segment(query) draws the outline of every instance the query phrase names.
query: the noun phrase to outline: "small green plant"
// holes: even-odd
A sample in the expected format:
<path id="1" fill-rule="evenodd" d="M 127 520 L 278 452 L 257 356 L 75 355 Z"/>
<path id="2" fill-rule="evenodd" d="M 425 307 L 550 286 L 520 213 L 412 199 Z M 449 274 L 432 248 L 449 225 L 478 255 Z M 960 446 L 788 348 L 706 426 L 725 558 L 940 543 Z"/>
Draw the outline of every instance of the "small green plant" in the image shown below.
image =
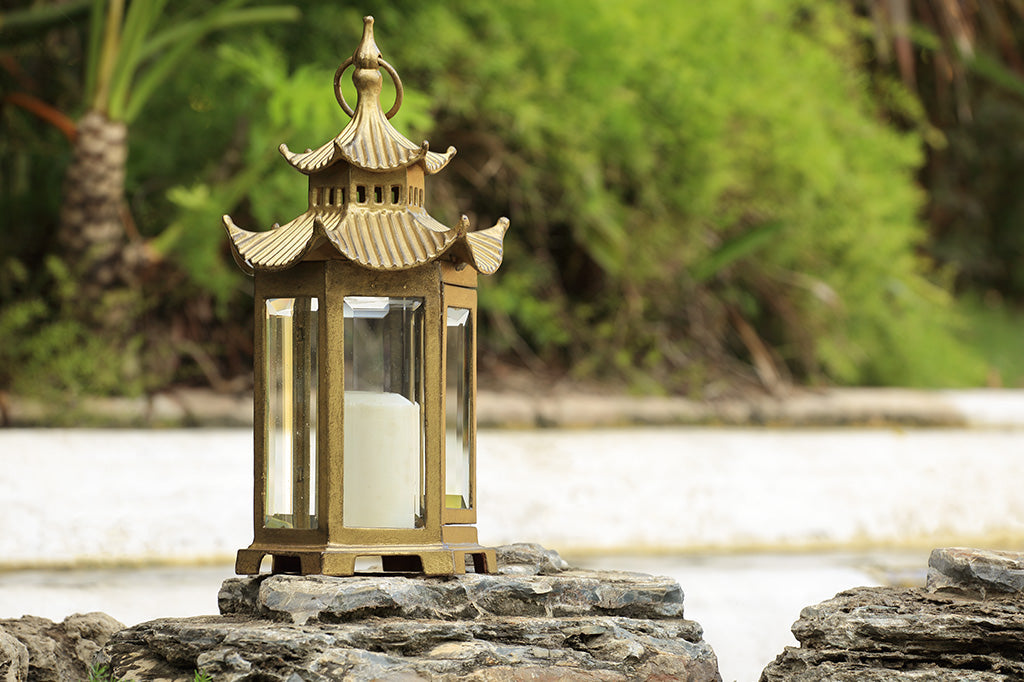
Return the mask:
<path id="1" fill-rule="evenodd" d="M 113 673 L 105 666 L 97 665 L 93 665 L 89 672 L 88 682 L 127 682 L 119 678 L 115 677 Z"/>

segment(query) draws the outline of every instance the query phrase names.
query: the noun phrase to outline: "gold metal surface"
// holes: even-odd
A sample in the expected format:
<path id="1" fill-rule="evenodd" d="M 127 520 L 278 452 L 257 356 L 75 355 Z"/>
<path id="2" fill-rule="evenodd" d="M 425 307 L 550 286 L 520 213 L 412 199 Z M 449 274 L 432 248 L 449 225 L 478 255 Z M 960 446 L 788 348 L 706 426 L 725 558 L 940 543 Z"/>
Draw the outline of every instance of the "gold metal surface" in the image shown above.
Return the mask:
<path id="1" fill-rule="evenodd" d="M 496 569 L 494 552 L 476 542 L 476 380 L 477 274 L 493 274 L 501 264 L 508 219 L 502 218 L 491 228 L 472 232 L 466 216 L 449 228 L 431 217 L 425 207 L 424 178 L 443 169 L 456 153 L 453 147 L 442 155 L 407 140 L 387 121 L 400 108 L 404 90 L 397 72 L 381 56 L 373 37 L 373 19 L 367 16 L 360 46 L 335 74 L 335 95 L 352 120 L 338 136 L 315 150 L 295 155 L 282 144 L 281 151 L 289 164 L 309 176 L 309 210 L 289 222 L 265 232 L 250 232 L 235 225 L 229 216 L 222 217 L 236 262 L 255 278 L 256 334 L 254 484 L 254 542 L 237 554 L 236 572 L 245 574 L 258 573 L 263 557 L 271 556 L 273 572 L 352 575 L 358 557 L 380 557 L 384 571 L 450 575 L 467 571 L 491 572 Z M 424 330 L 422 345 L 422 518 L 414 528 L 346 527 L 344 515 L 345 435 L 345 299 L 346 295 L 421 299 Z M 297 430 L 293 441 L 294 490 L 304 491 L 303 470 L 315 465 L 316 527 L 274 528 L 265 524 L 268 427 L 267 326 L 262 320 L 267 299 L 309 297 L 318 299 L 317 354 L 315 378 L 317 388 L 315 458 L 307 454 L 313 439 Z M 469 310 L 471 332 L 467 337 L 469 420 L 469 509 L 447 509 L 445 494 L 445 375 L 448 306 Z M 398 93 L 393 108 L 385 114 L 380 105 L 382 68 L 394 79 Z M 340 79 L 351 64 L 358 97 L 354 109 L 341 96 Z M 300 493 L 292 500 L 294 518 L 308 513 L 312 499 Z M 311 405 L 291 405 L 297 422 L 312 422 Z M 310 310 L 297 310 L 293 333 L 303 333 Z M 308 394 L 304 384 L 293 395 Z"/>

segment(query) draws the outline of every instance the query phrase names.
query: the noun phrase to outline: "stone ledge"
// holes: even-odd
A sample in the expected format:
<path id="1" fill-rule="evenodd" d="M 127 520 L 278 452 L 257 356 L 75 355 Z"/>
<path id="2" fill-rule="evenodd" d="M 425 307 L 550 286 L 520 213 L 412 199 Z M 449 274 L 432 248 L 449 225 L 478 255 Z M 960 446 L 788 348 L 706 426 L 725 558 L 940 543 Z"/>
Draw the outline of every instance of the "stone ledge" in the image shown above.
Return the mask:
<path id="1" fill-rule="evenodd" d="M 447 578 L 380 576 L 357 576 L 341 580 L 325 576 L 303 576 L 283 575 L 230 578 L 225 581 L 218 596 L 220 612 L 226 615 L 238 614 L 299 624 L 311 622 L 335 623 L 378 617 L 461 621 L 494 617 L 516 617 L 619 616 L 652 620 L 683 617 L 683 593 L 677 582 L 671 579 L 624 572 L 571 570 L 556 576 L 488 575 L 469 575 Z"/>
<path id="2" fill-rule="evenodd" d="M 105 659 L 120 676 L 136 679 L 185 679 L 196 667 L 209 673 L 219 682 L 237 682 L 257 673 L 262 680 L 406 679 L 456 680 L 497 667 L 546 669 L 548 679 L 559 679 L 569 671 L 579 680 L 626 680 L 686 673 L 693 680 L 717 680 L 717 662 L 709 646 L 701 638 L 700 626 L 686 620 L 651 622 L 622 618 L 542 618 L 520 617 L 455 622 L 390 618 L 335 624 L 286 625 L 264 620 L 213 616 L 184 619 L 164 619 L 141 624 L 116 635 L 105 650 Z M 482 679 L 545 679 L 527 676 Z"/>
<path id="3" fill-rule="evenodd" d="M 988 682 L 1024 679 L 1024 600 L 1019 590 L 1001 588 L 1014 585 L 1024 554 L 962 549 L 942 549 L 932 552 L 929 589 L 883 587 L 850 589 L 818 605 L 805 607 L 791 629 L 801 647 L 788 647 L 762 673 L 761 682 L 867 681 L 871 682 L 944 681 Z"/>
<path id="4" fill-rule="evenodd" d="M 701 625 L 683 618 L 683 592 L 674 580 L 634 573 L 562 569 L 565 564 L 558 555 L 533 544 L 498 548 L 500 574 L 434 578 L 385 575 L 342 578 L 280 575 L 228 578 L 219 593 L 220 616 L 156 620 L 116 633 L 98 658 L 120 677 L 151 680 L 188 680 L 196 667 L 210 673 L 217 682 L 252 680 L 289 682 L 354 679 L 477 681 L 506 680 L 583 680 L 606 681 L 684 679 L 694 682 L 720 682 L 715 654 L 703 639 Z"/>

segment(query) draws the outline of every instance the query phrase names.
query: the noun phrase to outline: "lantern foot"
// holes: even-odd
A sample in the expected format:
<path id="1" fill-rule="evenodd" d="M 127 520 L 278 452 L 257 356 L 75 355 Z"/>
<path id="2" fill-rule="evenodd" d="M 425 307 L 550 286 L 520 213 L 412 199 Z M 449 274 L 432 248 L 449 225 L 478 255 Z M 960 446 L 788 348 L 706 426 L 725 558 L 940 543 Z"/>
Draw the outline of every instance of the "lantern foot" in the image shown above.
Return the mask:
<path id="1" fill-rule="evenodd" d="M 235 569 L 237 574 L 254 575 L 259 573 L 263 558 L 271 556 L 271 573 L 310 575 L 352 576 L 356 574 L 356 560 L 360 558 L 380 558 L 381 570 L 364 571 L 368 573 L 407 573 L 437 576 L 465 574 L 469 565 L 474 573 L 494 573 L 497 569 L 495 550 L 474 544 L 439 544 L 420 546 L 333 546 L 320 550 L 291 550 L 283 547 L 251 548 L 238 550 Z"/>

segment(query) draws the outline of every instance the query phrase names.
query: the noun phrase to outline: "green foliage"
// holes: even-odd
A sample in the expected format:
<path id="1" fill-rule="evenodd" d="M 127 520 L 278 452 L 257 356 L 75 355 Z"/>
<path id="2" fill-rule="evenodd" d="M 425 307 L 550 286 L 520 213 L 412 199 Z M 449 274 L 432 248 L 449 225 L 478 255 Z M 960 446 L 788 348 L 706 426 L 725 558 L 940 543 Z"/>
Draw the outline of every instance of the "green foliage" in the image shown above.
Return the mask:
<path id="1" fill-rule="evenodd" d="M 131 122 L 139 115 L 148 100 L 179 66 L 183 59 L 193 52 L 201 39 L 215 30 L 253 23 L 295 20 L 298 15 L 293 7 L 269 6 L 253 8 L 242 7 L 248 0 L 228 0 L 199 11 L 193 3 L 184 3 L 185 11 L 166 15 L 168 0 L 151 0 L 129 3 L 126 10 L 124 0 L 95 0 L 90 25 L 90 37 L 86 75 L 86 92 L 92 108 L 107 113 L 111 119 Z"/>
<path id="2" fill-rule="evenodd" d="M 641 390 L 699 391 L 702 385 L 744 370 L 761 350 L 738 330 L 750 328 L 781 373 L 802 381 L 923 385 L 976 384 L 984 381 L 984 366 L 960 340 L 961 325 L 949 302 L 952 275 L 920 257 L 928 237 L 918 217 L 925 198 L 913 179 L 923 160 L 923 140 L 939 145 L 943 132 L 929 126 L 920 102 L 893 78 L 869 80 L 862 50 L 864 23 L 841 4 L 791 0 L 660 3 L 653 0 L 481 3 L 471 0 L 431 3 L 392 0 L 374 8 L 378 43 L 406 82 L 406 101 L 393 123 L 414 140 L 430 139 L 435 150 L 455 145 L 460 154 L 427 188 L 431 214 L 450 224 L 463 212 L 479 228 L 506 214 L 511 220 L 505 264 L 495 276 L 481 279 L 481 350 L 519 358 L 532 367 L 565 367 L 580 376 L 629 380 Z M 332 73 L 357 43 L 362 25 L 356 8 L 301 0 L 302 22 L 261 25 L 216 43 L 196 39 L 173 60 L 175 77 L 151 76 L 161 87 L 139 86 L 159 55 L 149 40 L 124 41 L 136 77 L 115 79 L 111 101 L 130 114 L 134 96 L 146 96 L 147 108 L 133 123 L 127 187 L 133 215 L 148 249 L 173 276 L 146 294 L 185 309 L 197 300 L 214 299 L 219 324 L 243 327 L 251 317 L 245 279 L 230 261 L 219 216 L 227 212 L 249 230 L 286 222 L 306 209 L 306 180 L 277 155 L 280 142 L 295 151 L 325 143 L 349 122 L 331 96 Z M 0 328 L 40 335 L 64 299 L 39 289 L 40 238 L 19 218 L 18 244 L 36 239 L 36 247 L 0 254 L 0 261 L 25 263 L 29 276 L 0 274 L 0 286 L 22 301 Z M 176 22 L 165 25 L 140 14 L 124 31 L 156 39 L 202 15 L 199 2 L 166 5 Z M 111 382 L 81 370 L 63 386 Z M 3 348 L 5 367 L 28 358 L 28 342 L 22 350 Z M 157 12 L 162 3 L 130 3 L 128 12 Z M 910 130 L 901 133 L 882 112 L 895 112 Z M 0 146 L 20 139 L 0 136 Z"/>
<path id="3" fill-rule="evenodd" d="M 1019 179 L 1024 170 L 1024 102 L 998 92 L 986 91 L 976 101 L 972 120 L 947 131 L 948 146 L 934 153 L 928 179 L 933 189 L 930 211 L 933 225 L 933 238 L 929 247 L 936 259 L 957 267 L 959 287 L 982 292 L 993 289 L 1002 293 L 1009 301 L 1024 302 L 1024 270 L 1020 265 L 1024 256 L 1024 195 L 1020 192 Z"/>
<path id="4" fill-rule="evenodd" d="M 957 343 L 945 289 L 915 253 L 926 237 L 917 216 L 923 198 L 912 179 L 922 160 L 920 139 L 885 125 L 863 75 L 854 18 L 840 6 L 800 0 L 665 4 L 635 0 L 628 2 L 517 3 L 515 7 L 462 2 L 412 13 L 403 4 L 377 14 L 391 62 L 415 69 L 408 79 L 426 79 L 439 123 L 429 137 L 460 147 L 454 188 L 440 193 L 455 199 L 436 210 L 451 215 L 468 205 L 476 216 L 507 210 L 513 223 L 506 267 L 482 291 L 482 303 L 508 316 L 527 344 L 546 359 L 573 363 L 584 371 L 655 376 L 658 383 L 678 388 L 690 381 L 692 364 L 747 355 L 728 320 L 738 312 L 797 376 L 814 381 L 928 384 L 979 382 L 979 364 Z M 959 357 L 960 376 L 948 376 L 947 356 Z M 937 346 L 934 353 L 921 353 L 919 340 Z M 417 36 L 444 35 L 440 44 Z M 525 296 L 545 301 L 541 307 L 525 302 Z"/>
<path id="5" fill-rule="evenodd" d="M 114 675 L 106 666 L 94 665 L 90 670 L 87 682 L 124 682 L 119 678 L 115 677 Z"/>
<path id="6" fill-rule="evenodd" d="M 17 393 L 68 403 L 83 395 L 138 395 L 149 386 L 138 361 L 142 340 L 138 335 L 126 333 L 127 346 L 118 348 L 112 347 L 108 340 L 95 334 L 72 314 L 52 310 L 46 301 L 32 297 L 0 308 L 0 336 L 4 341 L 0 346 L 0 387 L 7 386 Z M 47 262 L 56 296 L 73 306 L 76 285 L 61 262 L 51 257 Z M 98 304 L 108 310 L 124 314 L 123 292 L 110 292 Z M 110 320 L 111 324 L 121 324 L 131 329 L 132 319 Z"/>
<path id="7" fill-rule="evenodd" d="M 998 387 L 1024 388 L 1024 356 L 1021 352 L 1021 335 L 1024 328 L 1024 310 L 1018 305 L 1009 304 L 996 291 L 990 291 L 988 295 L 966 294 L 957 301 L 957 308 L 964 320 L 960 336 L 989 363 L 987 385 Z"/>

